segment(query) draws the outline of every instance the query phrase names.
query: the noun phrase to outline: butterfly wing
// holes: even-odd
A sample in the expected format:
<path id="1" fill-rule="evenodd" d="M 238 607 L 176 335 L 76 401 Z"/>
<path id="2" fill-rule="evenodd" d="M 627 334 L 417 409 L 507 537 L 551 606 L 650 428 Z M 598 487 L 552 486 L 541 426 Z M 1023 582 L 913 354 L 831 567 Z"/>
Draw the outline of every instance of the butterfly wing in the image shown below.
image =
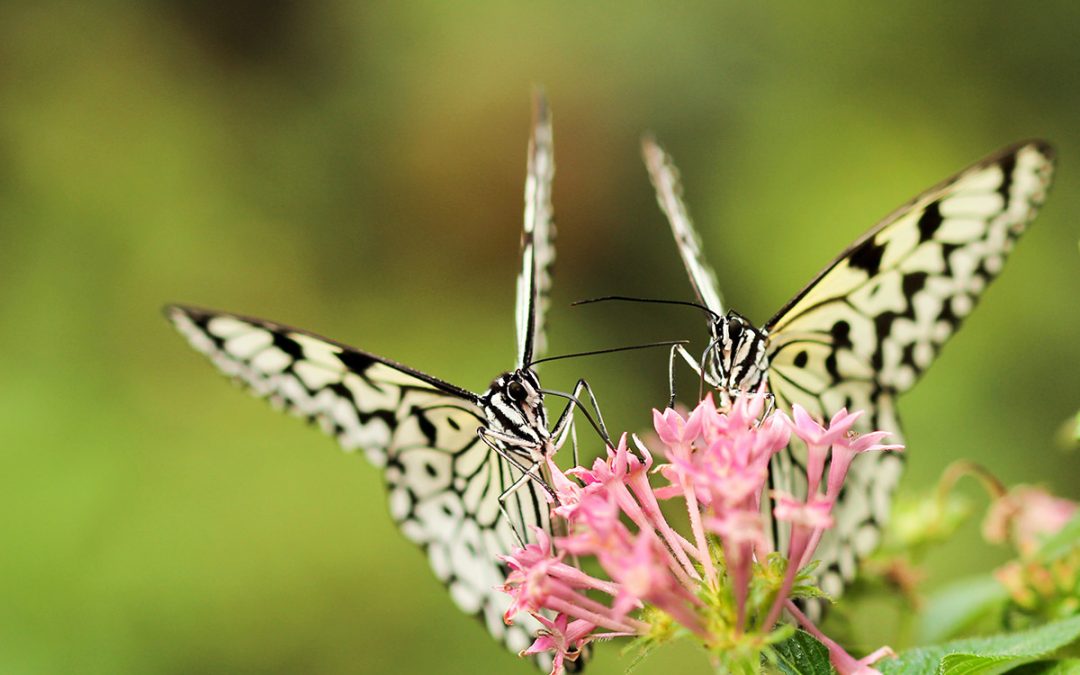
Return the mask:
<path id="1" fill-rule="evenodd" d="M 678 171 L 668 154 L 653 139 L 645 138 L 642 144 L 643 154 L 650 177 L 656 191 L 658 203 L 668 219 L 681 257 L 699 301 L 718 316 L 725 313 L 715 274 L 704 258 L 700 239 L 693 225 L 682 197 L 683 192 Z"/>
<path id="2" fill-rule="evenodd" d="M 501 516 L 497 498 L 520 474 L 479 439 L 476 431 L 486 421 L 477 395 L 412 369 L 307 332 L 266 321 L 183 306 L 169 306 L 166 315 L 194 348 L 206 355 L 217 368 L 275 406 L 316 423 L 348 452 L 360 451 L 385 474 L 391 514 L 405 536 L 423 548 L 437 577 L 445 584 L 459 609 L 479 617 L 492 635 L 515 653 L 527 647 L 540 624 L 527 615 L 516 616 L 514 626 L 505 626 L 502 616 L 511 599 L 494 588 L 505 582 L 505 572 L 495 556 L 508 553 L 518 546 L 511 523 Z M 546 503 L 534 482 L 528 481 L 504 504 L 519 532 L 531 533 L 529 525 L 549 529 Z"/>
<path id="3" fill-rule="evenodd" d="M 931 189 L 891 214 L 842 253 L 767 323 L 770 387 L 781 404 L 799 403 L 819 418 L 845 407 L 868 411 L 863 427 L 899 431 L 893 399 L 911 388 L 973 308 L 1042 204 L 1053 173 L 1053 151 L 1044 141 L 1028 141 L 1011 146 L 981 161 Z M 891 494 L 900 477 L 901 455 L 891 453 L 865 457 L 854 463 L 845 487 L 844 502 L 838 507 L 834 541 L 823 543 L 822 556 L 832 555 L 843 578 L 853 577 L 855 560 L 877 547 L 879 530 L 888 515 Z M 778 475 L 797 476 L 802 469 L 790 466 Z"/>
<path id="4" fill-rule="evenodd" d="M 554 243 L 555 231 L 551 196 L 554 173 L 553 135 L 550 113 L 546 98 L 538 91 L 534 97 L 534 118 L 532 135 L 529 143 L 525 203 L 524 228 L 522 238 L 522 268 L 517 281 L 517 304 L 518 368 L 526 366 L 535 358 L 543 355 L 546 348 L 545 316 L 549 301 L 555 256 Z"/>

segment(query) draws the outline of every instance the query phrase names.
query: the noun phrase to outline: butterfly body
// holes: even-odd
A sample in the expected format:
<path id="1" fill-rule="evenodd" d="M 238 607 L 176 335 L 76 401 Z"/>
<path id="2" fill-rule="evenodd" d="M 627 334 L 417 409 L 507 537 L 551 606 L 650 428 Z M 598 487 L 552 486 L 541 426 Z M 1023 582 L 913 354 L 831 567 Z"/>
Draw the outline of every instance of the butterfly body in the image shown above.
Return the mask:
<path id="1" fill-rule="evenodd" d="M 530 368 L 523 368 L 501 374 L 478 399 L 485 415 L 487 431 L 508 439 L 508 446 L 525 451 L 526 457 L 539 462 L 554 451 L 542 390 L 537 372 Z"/>
<path id="2" fill-rule="evenodd" d="M 716 317 L 710 324 L 711 339 L 706 358 L 706 380 L 723 394 L 756 390 L 768 377 L 768 334 L 754 327 L 744 316 L 730 310 L 726 315 Z"/>

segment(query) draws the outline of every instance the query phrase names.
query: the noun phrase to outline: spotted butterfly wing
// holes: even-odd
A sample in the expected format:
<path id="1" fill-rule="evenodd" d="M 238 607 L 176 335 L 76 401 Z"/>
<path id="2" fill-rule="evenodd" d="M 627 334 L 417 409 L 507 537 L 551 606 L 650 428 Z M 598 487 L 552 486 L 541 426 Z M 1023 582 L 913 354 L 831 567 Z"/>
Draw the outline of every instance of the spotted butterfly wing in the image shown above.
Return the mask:
<path id="1" fill-rule="evenodd" d="M 505 579 L 495 556 L 510 551 L 517 543 L 511 525 L 502 517 L 496 498 L 517 476 L 507 461 L 492 451 L 478 438 L 477 431 L 487 421 L 479 396 L 389 360 L 357 350 L 310 333 L 263 320 L 185 306 L 169 306 L 165 312 L 178 330 L 222 371 L 279 408 L 314 422 L 349 452 L 361 452 L 373 464 L 384 470 L 391 514 L 405 536 L 425 549 L 432 568 L 463 611 L 480 616 L 492 634 L 517 652 L 530 643 L 524 627 L 506 627 L 501 616 L 507 605 L 506 596 L 494 589 Z M 506 509 L 519 520 L 517 527 L 548 526 L 544 499 L 530 481 L 510 496 Z"/>
<path id="2" fill-rule="evenodd" d="M 437 577 L 445 583 L 459 609 L 479 617 L 492 635 L 516 653 L 526 648 L 541 624 L 526 614 L 518 614 L 510 627 L 502 620 L 511 598 L 495 589 L 505 581 L 505 569 L 496 556 L 507 554 L 519 545 L 519 535 L 532 542 L 534 526 L 550 532 L 549 512 L 543 487 L 535 480 L 520 481 L 522 461 L 511 463 L 510 457 L 527 458 L 524 448 L 551 445 L 538 377 L 528 365 L 543 336 L 542 302 L 550 285 L 550 262 L 554 256 L 550 228 L 550 182 L 553 174 L 550 117 L 539 95 L 529 158 L 529 179 L 518 303 L 519 330 L 518 369 L 497 377 L 487 392 L 477 394 L 395 362 L 304 331 L 261 319 L 179 305 L 168 306 L 164 313 L 196 349 L 206 355 L 217 368 L 275 406 L 311 421 L 336 438 L 345 451 L 361 452 L 385 474 L 391 514 L 405 536 L 423 548 Z M 515 403 L 511 384 L 529 393 L 529 403 Z M 497 453 L 477 435 L 482 430 L 493 432 Z M 541 668 L 550 665 L 549 655 L 535 657 Z"/>
<path id="3" fill-rule="evenodd" d="M 975 304 L 1043 203 L 1053 172 L 1053 150 L 1044 141 L 1026 141 L 1000 151 L 930 189 L 883 220 L 841 254 L 757 332 L 762 340 L 769 388 L 783 409 L 798 403 L 820 418 L 845 406 L 867 411 L 860 428 L 900 429 L 895 410 L 895 396 L 911 388 Z M 870 455 L 853 464 L 836 516 L 836 526 L 822 541 L 817 555 L 827 565 L 821 581 L 824 591 L 837 596 L 855 573 L 856 560 L 875 549 L 902 466 L 899 454 Z M 780 489 L 794 489 L 804 471 L 800 457 L 782 454 L 777 456 L 772 478 Z M 691 227 L 687 217 L 675 222 L 679 210 L 666 207 L 683 259 L 700 261 L 695 265 L 708 271 L 693 237 L 680 236 L 679 229 Z M 662 150 L 647 143 L 645 156 L 662 205 L 672 197 L 662 191 L 664 169 L 672 164 Z M 710 279 L 687 264 L 695 290 Z"/>
<path id="4" fill-rule="evenodd" d="M 869 412 L 863 426 L 899 431 L 894 398 L 912 387 L 973 308 L 990 282 L 999 274 L 1018 237 L 1023 234 L 1044 201 L 1053 173 L 1053 150 L 1043 141 L 1027 141 L 1003 149 L 929 190 L 891 214 L 843 252 L 764 326 L 768 336 L 770 388 L 782 404 L 798 403 L 819 417 L 845 407 Z M 838 511 L 837 536 L 822 540 L 822 554 L 834 567 L 822 580 L 825 591 L 838 594 L 844 581 L 854 577 L 856 560 L 876 549 L 881 527 L 888 517 L 891 494 L 900 479 L 902 455 L 877 452 L 854 463 L 846 483 L 843 506 Z"/>

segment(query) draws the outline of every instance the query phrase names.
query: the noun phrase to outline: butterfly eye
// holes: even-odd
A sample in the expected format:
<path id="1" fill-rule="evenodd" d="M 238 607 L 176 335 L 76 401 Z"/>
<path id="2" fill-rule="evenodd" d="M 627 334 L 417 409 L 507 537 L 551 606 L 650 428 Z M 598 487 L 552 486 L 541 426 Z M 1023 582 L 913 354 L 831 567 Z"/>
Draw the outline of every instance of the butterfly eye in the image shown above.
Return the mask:
<path id="1" fill-rule="evenodd" d="M 507 394 L 512 401 L 521 402 L 525 400 L 527 396 L 527 392 L 524 386 L 520 383 L 516 381 L 511 381 L 507 388 Z"/>

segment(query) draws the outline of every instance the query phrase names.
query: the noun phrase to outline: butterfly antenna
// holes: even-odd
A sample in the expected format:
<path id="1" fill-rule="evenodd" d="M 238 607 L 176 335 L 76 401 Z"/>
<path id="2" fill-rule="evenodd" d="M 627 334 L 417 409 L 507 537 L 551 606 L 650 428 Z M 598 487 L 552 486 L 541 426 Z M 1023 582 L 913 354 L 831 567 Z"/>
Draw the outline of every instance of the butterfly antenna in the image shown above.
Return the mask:
<path id="1" fill-rule="evenodd" d="M 714 321 L 719 321 L 721 317 L 715 312 L 702 304 L 689 301 L 634 297 L 634 296 L 611 295 L 571 302 L 571 306 L 575 306 L 606 301 L 618 301 L 659 304 L 679 305 L 693 307 L 703 311 L 710 315 Z"/>
<path id="2" fill-rule="evenodd" d="M 557 360 L 612 353 L 658 347 L 668 347 L 680 344 L 688 344 L 690 340 L 671 340 L 650 343 L 588 351 L 561 355 L 543 358 L 532 361 L 527 367 L 531 367 L 541 363 Z"/>

